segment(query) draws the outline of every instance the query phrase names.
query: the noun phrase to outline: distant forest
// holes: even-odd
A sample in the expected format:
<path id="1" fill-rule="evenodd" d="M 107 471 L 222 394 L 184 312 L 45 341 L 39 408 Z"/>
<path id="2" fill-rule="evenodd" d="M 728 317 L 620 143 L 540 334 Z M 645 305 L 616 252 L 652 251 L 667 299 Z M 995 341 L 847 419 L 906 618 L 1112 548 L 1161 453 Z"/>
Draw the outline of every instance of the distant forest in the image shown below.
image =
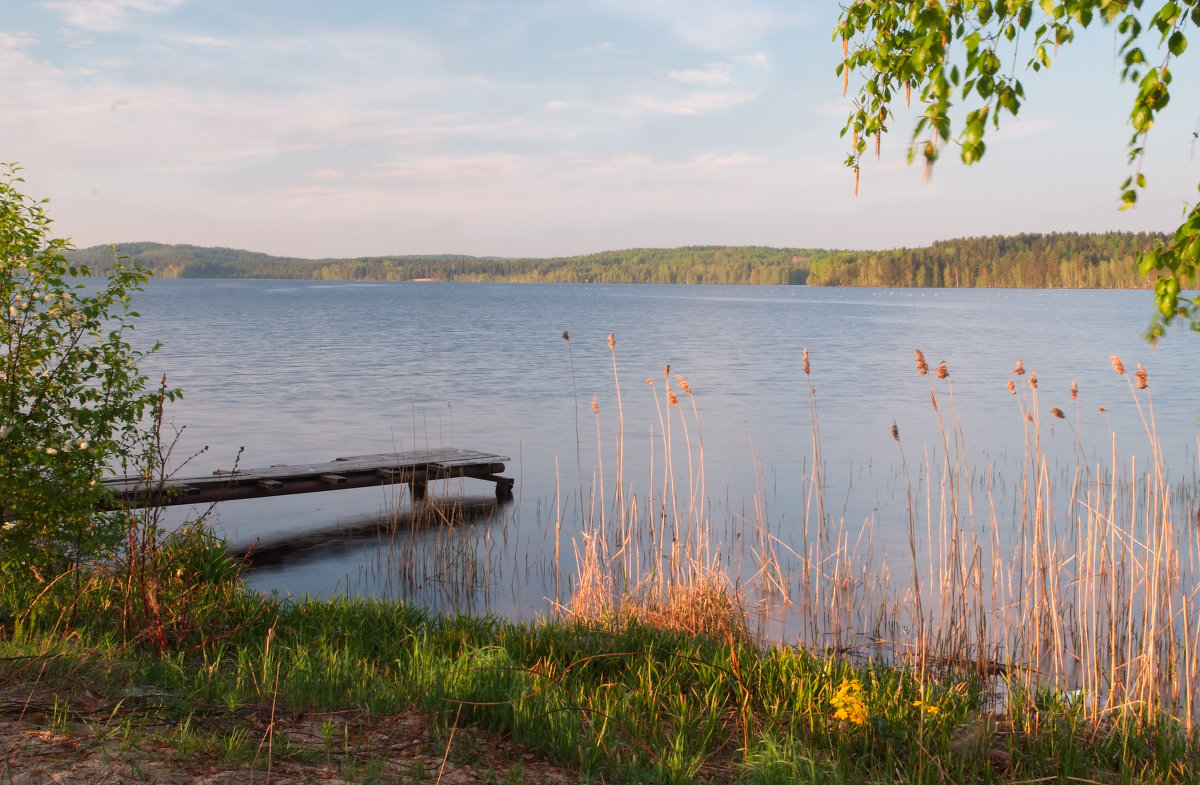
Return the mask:
<path id="1" fill-rule="evenodd" d="M 120 258 L 139 263 L 160 278 L 244 278 L 395 281 L 402 280 L 563 282 L 578 283 L 799 284 L 826 286 L 935 287 L 1145 288 L 1150 280 L 1137 273 L 1137 258 L 1165 235 L 1148 233 L 1054 233 L 957 239 L 938 242 L 928 247 L 875 251 L 848 251 L 750 246 L 698 246 L 667 249 L 633 249 L 559 258 L 505 258 L 456 255 L 388 256 L 315 260 L 272 256 L 242 250 L 142 242 L 82 249 L 70 251 L 71 261 L 101 273 Z"/>

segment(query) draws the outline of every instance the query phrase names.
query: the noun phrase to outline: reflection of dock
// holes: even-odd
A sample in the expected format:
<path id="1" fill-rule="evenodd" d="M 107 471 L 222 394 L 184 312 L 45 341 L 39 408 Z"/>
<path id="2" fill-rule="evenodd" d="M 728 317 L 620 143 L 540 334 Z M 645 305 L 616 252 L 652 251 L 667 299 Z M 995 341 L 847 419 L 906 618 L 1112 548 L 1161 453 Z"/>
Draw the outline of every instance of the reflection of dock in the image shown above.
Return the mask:
<path id="1" fill-rule="evenodd" d="M 106 479 L 102 482 L 114 494 L 116 506 L 153 506 L 207 503 L 403 483 L 409 485 L 415 499 L 424 499 L 429 481 L 470 478 L 494 482 L 497 499 L 506 499 L 511 496 L 514 479 L 500 476 L 508 457 L 460 449 L 442 449 L 366 455 L 340 458 L 324 463 L 301 465 L 281 465 L 264 468 L 228 471 L 220 470 L 209 476 L 170 479 L 162 483 L 144 484 L 140 478 L 124 477 Z"/>
<path id="2" fill-rule="evenodd" d="M 256 539 L 250 545 L 230 546 L 229 553 L 253 568 L 287 566 L 295 566 L 304 562 L 328 558 L 331 552 L 352 549 L 372 540 L 386 535 L 409 534 L 428 528 L 442 528 L 482 522 L 494 516 L 501 507 L 499 500 L 478 498 L 433 500 L 387 517 L 363 520 L 355 524 L 340 524 L 301 533 L 274 538 Z"/>

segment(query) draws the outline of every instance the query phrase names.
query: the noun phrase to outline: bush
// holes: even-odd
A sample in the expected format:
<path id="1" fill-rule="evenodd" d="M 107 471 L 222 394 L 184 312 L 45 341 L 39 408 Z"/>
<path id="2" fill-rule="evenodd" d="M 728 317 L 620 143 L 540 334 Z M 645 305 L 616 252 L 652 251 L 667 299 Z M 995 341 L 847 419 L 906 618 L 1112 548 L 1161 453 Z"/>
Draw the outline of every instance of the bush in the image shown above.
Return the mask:
<path id="1" fill-rule="evenodd" d="M 0 165 L 0 438 L 0 584 L 5 587 L 2 603 L 14 603 L 41 591 L 38 586 L 68 573 L 89 560 L 106 557 L 121 543 L 124 533 L 121 515 L 98 512 L 106 492 L 99 482 L 105 473 L 124 466 L 144 450 L 149 429 L 143 421 L 158 397 L 137 367 L 150 351 L 135 350 L 125 338 L 137 314 L 131 308 L 131 296 L 143 286 L 148 275 L 141 267 L 115 265 L 104 280 L 89 279 L 89 269 L 70 265 L 64 255 L 69 241 L 49 237 L 51 223 L 43 204 L 20 194 L 20 168 L 13 164 Z M 178 391 L 166 391 L 167 398 L 174 399 Z"/>

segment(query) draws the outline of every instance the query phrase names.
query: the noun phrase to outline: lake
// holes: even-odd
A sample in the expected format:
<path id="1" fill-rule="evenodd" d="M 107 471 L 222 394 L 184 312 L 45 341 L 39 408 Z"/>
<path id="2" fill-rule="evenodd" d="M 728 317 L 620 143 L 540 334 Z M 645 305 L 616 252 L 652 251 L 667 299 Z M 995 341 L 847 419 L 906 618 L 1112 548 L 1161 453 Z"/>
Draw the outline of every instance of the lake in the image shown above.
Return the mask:
<path id="1" fill-rule="evenodd" d="M 1195 363 L 1200 336 L 1172 332 L 1159 349 L 1142 342 L 1153 301 L 1148 291 L 857 289 L 789 287 L 154 280 L 136 297 L 136 342 L 163 344 L 144 369 L 185 391 L 167 416 L 182 433 L 175 461 L 208 446 L 179 473 L 204 475 L 215 469 L 324 461 L 343 455 L 450 446 L 510 455 L 507 474 L 516 478 L 515 499 L 505 506 L 491 502 L 492 485 L 471 480 L 449 484 L 434 494 L 468 502 L 461 525 L 379 534 L 374 522 L 406 518 L 413 506 L 403 486 L 218 504 L 209 519 L 234 547 L 294 545 L 248 575 L 253 587 L 295 595 L 361 594 L 409 598 L 439 610 L 489 611 L 520 618 L 546 615 L 569 600 L 583 524 L 613 526 L 618 487 L 643 520 L 661 518 L 664 497 L 681 520 L 704 525 L 732 576 L 750 585 L 763 547 L 774 549 L 784 581 L 802 581 L 814 517 L 830 522 L 844 546 L 881 570 L 907 574 L 914 518 L 921 548 L 941 548 L 933 528 L 948 466 L 959 469 L 958 500 L 976 528 L 1016 537 L 1023 502 L 1009 497 L 1029 470 L 1031 427 L 1049 481 L 1066 483 L 1059 504 L 1072 497 L 1071 475 L 1117 457 L 1137 471 L 1151 463 L 1155 444 L 1172 483 L 1195 483 L 1200 394 Z M 1131 376 L 1140 361 L 1150 386 L 1134 395 Z M 913 349 L 922 350 L 931 372 L 917 374 Z M 777 619 L 779 636 L 794 636 L 796 623 Z M 1120 356 L 1131 374 L 1117 375 L 1109 356 Z M 668 405 L 668 383 L 681 406 Z M 1029 374 L 1012 375 L 1019 359 Z M 950 378 L 935 378 L 944 361 Z"/>

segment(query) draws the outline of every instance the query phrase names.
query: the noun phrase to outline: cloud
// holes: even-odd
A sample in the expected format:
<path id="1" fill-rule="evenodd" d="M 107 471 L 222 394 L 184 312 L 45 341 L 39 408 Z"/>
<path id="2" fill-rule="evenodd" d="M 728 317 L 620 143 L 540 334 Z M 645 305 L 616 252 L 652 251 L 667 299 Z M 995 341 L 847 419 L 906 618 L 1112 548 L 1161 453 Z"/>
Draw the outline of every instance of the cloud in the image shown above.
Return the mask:
<path id="1" fill-rule="evenodd" d="M 369 179 L 383 179 L 398 180 L 410 184 L 432 185 L 445 184 L 459 184 L 468 181 L 479 183 L 509 181 L 520 178 L 533 165 L 530 160 L 522 156 L 509 154 L 461 156 L 434 155 L 391 163 L 377 164 L 364 176 Z"/>
<path id="2" fill-rule="evenodd" d="M 688 161 L 673 165 L 672 168 L 679 169 L 696 169 L 700 170 L 723 169 L 750 166 L 762 163 L 767 160 L 759 156 L 754 156 L 742 153 L 738 153 L 722 156 L 710 153 L 706 153 L 695 157 Z"/>
<path id="3" fill-rule="evenodd" d="M 60 14 L 68 25 L 95 31 L 108 31 L 119 29 L 130 16 L 153 14 L 163 14 L 183 4 L 185 0 L 43 0 L 41 5 L 51 11 Z"/>
<path id="4" fill-rule="evenodd" d="M 602 4 L 626 14 L 650 19 L 665 25 L 677 38 L 692 46 L 712 51 L 734 51 L 753 45 L 783 28 L 793 28 L 803 26 L 808 15 L 797 10 L 795 3 L 778 3 L 761 0 L 601 0 Z"/>
<path id="5" fill-rule="evenodd" d="M 630 96 L 629 103 L 640 110 L 675 115 L 702 115 L 729 109 L 749 102 L 757 98 L 758 92 L 732 91 L 699 91 L 680 98 L 668 99 L 662 97 L 642 94 Z"/>
<path id="6" fill-rule="evenodd" d="M 770 63 L 768 55 L 764 52 L 754 52 L 731 56 L 731 60 L 735 62 L 753 67 L 762 70 L 770 70 Z"/>
<path id="7" fill-rule="evenodd" d="M 669 78 L 675 81 L 687 84 L 702 84 L 710 86 L 733 84 L 732 68 L 729 64 L 717 63 L 708 66 L 702 69 L 674 70 L 670 71 Z"/>

